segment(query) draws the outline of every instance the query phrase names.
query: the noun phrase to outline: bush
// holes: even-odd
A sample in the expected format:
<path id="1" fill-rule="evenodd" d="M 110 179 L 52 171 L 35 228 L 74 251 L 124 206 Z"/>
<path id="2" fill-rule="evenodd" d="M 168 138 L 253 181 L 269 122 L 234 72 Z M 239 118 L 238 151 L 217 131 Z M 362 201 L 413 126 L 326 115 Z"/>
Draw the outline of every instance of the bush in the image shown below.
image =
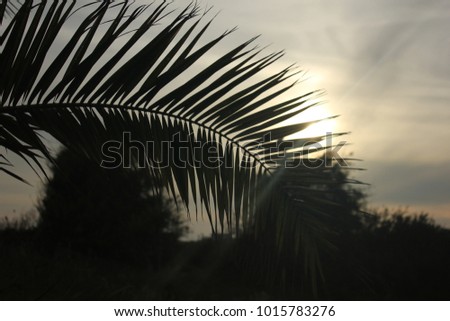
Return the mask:
<path id="1" fill-rule="evenodd" d="M 328 293 L 326 299 L 334 299 L 405 300 L 448 300 L 450 296 L 448 290 L 450 279 L 448 272 L 450 264 L 450 230 L 438 226 L 425 214 L 412 214 L 404 210 L 393 211 L 386 209 L 382 211 L 372 211 L 363 217 L 361 228 L 353 233 L 344 234 L 338 241 L 339 256 L 328 258 L 326 262 L 328 275 L 327 282 Z"/>

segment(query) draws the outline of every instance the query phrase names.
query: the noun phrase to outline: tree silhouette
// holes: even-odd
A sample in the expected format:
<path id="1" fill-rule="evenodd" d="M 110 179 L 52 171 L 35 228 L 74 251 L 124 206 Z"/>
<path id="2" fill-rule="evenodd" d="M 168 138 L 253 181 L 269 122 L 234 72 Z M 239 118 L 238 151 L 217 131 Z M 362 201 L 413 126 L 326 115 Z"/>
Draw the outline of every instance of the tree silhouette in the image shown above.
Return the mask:
<path id="1" fill-rule="evenodd" d="M 135 264 L 151 264 L 158 266 L 169 258 L 173 253 L 179 238 L 184 232 L 183 225 L 171 202 L 161 194 L 161 189 L 153 179 L 142 170 L 125 169 L 121 168 L 110 170 L 101 168 L 91 160 L 65 149 L 61 151 L 51 167 L 53 175 L 45 186 L 44 195 L 38 207 L 40 215 L 38 226 L 41 242 L 45 242 L 46 248 L 53 248 L 63 247 L 100 257 L 110 258 Z"/>
<path id="2" fill-rule="evenodd" d="M 450 261 L 450 230 L 444 228 L 437 225 L 425 214 L 412 214 L 405 210 L 393 210 L 384 209 L 383 211 L 375 210 L 370 211 L 363 218 L 360 228 L 341 238 L 340 247 L 340 255 L 329 262 L 330 270 L 333 276 L 329 281 L 328 299 L 352 299 L 407 300 L 449 300 L 448 286 L 450 282 L 448 271 Z"/>

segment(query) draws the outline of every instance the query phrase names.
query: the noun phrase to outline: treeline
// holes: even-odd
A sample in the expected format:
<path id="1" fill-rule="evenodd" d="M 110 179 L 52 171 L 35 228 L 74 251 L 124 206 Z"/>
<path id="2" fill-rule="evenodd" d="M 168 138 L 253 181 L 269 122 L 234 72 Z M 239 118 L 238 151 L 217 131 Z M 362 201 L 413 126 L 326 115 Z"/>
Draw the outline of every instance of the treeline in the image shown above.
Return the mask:
<path id="1" fill-rule="evenodd" d="M 267 244 L 247 233 L 235 238 L 217 238 L 191 242 L 179 241 L 187 228 L 169 197 L 165 195 L 157 181 L 137 170 L 101 170 L 94 163 L 64 150 L 52 166 L 52 177 L 44 188 L 42 197 L 37 207 L 38 217 L 17 222 L 2 221 L 0 232 L 0 298 L 18 300 L 195 300 L 199 299 L 232 300 L 284 299 L 381 300 L 449 300 L 450 231 L 436 224 L 425 214 L 412 215 L 404 211 L 364 211 L 365 196 L 362 192 L 346 183 L 346 174 L 337 167 L 327 177 L 333 184 L 326 183 L 323 194 L 330 206 L 320 218 L 322 226 L 320 232 L 326 241 L 316 248 L 320 263 L 313 272 L 307 269 L 308 264 L 281 251 L 279 256 L 274 257 Z"/>

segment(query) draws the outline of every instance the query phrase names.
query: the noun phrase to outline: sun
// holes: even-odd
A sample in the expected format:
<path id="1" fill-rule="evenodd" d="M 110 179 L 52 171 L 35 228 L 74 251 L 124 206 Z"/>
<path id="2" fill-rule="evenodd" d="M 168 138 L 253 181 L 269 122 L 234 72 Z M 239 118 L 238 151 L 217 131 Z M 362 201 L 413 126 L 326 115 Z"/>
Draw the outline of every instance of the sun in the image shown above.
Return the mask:
<path id="1" fill-rule="evenodd" d="M 335 116 L 329 112 L 325 105 L 316 105 L 292 118 L 289 122 L 293 124 L 306 122 L 320 120 L 320 121 L 311 125 L 307 128 L 297 133 L 290 136 L 289 138 L 304 138 L 311 137 L 324 136 L 330 133 L 334 132 L 336 126 L 336 122 L 335 118 L 329 118 Z"/>
<path id="2" fill-rule="evenodd" d="M 311 104 L 311 107 L 292 118 L 286 123 L 291 124 L 296 124 L 314 121 L 318 121 L 305 129 L 287 137 L 288 139 L 305 138 L 323 136 L 325 136 L 335 132 L 336 128 L 336 120 L 334 116 L 337 116 L 331 112 L 327 103 L 320 99 L 322 97 L 316 97 L 311 99 L 308 103 Z M 327 73 L 324 69 L 320 71 L 312 72 L 308 72 L 307 79 L 307 86 L 313 90 L 319 88 L 325 88 L 326 86 Z"/>

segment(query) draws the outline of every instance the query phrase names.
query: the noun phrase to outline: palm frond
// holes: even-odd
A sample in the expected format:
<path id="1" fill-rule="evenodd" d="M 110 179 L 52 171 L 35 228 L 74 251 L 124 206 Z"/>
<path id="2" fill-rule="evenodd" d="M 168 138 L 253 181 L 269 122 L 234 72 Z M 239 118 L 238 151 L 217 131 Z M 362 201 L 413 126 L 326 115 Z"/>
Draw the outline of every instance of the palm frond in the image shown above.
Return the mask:
<path id="1" fill-rule="evenodd" d="M 168 19 L 168 3 L 137 7 L 125 1 L 118 4 L 111 1 L 95 2 L 77 9 L 75 2 L 25 1 L 5 26 L 1 25 L 0 82 L 0 145 L 18 155 L 41 173 L 40 156 L 51 157 L 40 134 L 47 133 L 66 146 L 102 161 L 102 145 L 112 141 L 123 142 L 126 132 L 133 146 L 145 143 L 153 146 L 143 157 L 152 172 L 173 195 L 179 194 L 189 210 L 192 201 L 198 211 L 205 211 L 214 232 L 228 231 L 234 233 L 251 226 L 259 233 L 273 232 L 277 246 L 293 241 L 293 249 L 308 257 L 304 262 L 318 262 L 314 249 L 318 227 L 313 224 L 315 214 L 320 212 L 321 199 L 314 187 L 327 169 L 323 167 L 311 169 L 301 165 L 287 170 L 285 161 L 298 162 L 307 155 L 308 150 L 300 151 L 311 142 L 322 141 L 324 137 L 294 140 L 291 149 L 274 149 L 286 137 L 308 127 L 312 122 L 289 125 L 280 124 L 314 106 L 314 100 L 321 93 L 315 91 L 292 96 L 287 100 L 280 100 L 286 92 L 292 92 L 296 82 L 290 80 L 296 73 L 292 66 L 265 77 L 261 73 L 283 56 L 282 52 L 265 55 L 256 47 L 252 47 L 253 39 L 236 46 L 213 61 L 206 55 L 235 30 L 227 31 L 208 41 L 203 41 L 211 21 L 202 25 L 204 18 L 197 5 L 190 5 L 176 15 L 170 15 L 172 20 L 161 27 L 160 22 Z M 67 23 L 74 17 L 81 19 L 70 35 L 64 34 L 64 45 L 52 59 Z M 135 152 L 130 156 L 135 164 L 141 160 L 143 155 Z M 0 163 L 0 170 L 15 176 Z M 301 209 L 292 216 L 292 206 Z M 164 149 L 169 142 L 175 148 Z M 185 161 L 189 166 L 179 165 L 180 160 Z M 198 71 L 203 61 L 208 65 Z M 308 263 L 314 271 L 316 263 Z"/>
<path id="2" fill-rule="evenodd" d="M 3 19 L 5 15 L 10 16 L 14 15 L 17 12 L 23 1 L 18 0 L 14 1 L 11 1 L 4 0 L 0 1 L 0 25 L 2 24 L 3 20 Z"/>

